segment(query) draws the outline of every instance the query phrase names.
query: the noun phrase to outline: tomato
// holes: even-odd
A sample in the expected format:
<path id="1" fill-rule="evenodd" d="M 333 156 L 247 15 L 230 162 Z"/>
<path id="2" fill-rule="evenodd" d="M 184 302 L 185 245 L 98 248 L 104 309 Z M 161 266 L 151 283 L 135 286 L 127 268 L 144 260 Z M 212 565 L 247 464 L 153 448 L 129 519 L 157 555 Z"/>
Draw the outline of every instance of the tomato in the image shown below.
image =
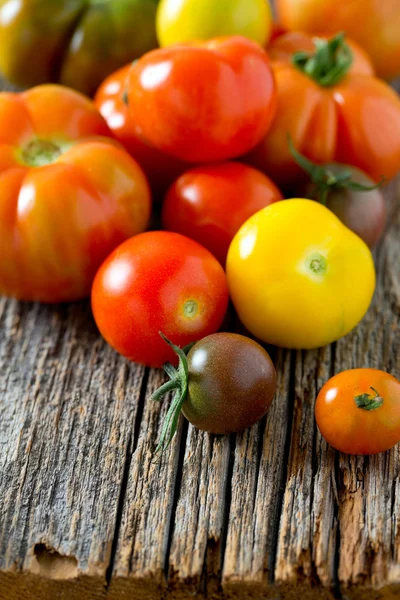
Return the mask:
<path id="1" fill-rule="evenodd" d="M 0 293 L 24 300 L 37 300 L 47 302 L 71 301 L 88 295 L 95 273 L 106 256 L 125 239 L 146 229 L 150 217 L 151 200 L 146 178 L 137 163 L 116 143 L 109 139 L 98 137 L 110 133 L 106 123 L 90 101 L 76 92 L 59 86 L 48 85 L 37 87 L 21 94 L 0 93 Z"/>
<path id="2" fill-rule="evenodd" d="M 334 0 L 277 0 L 278 13 L 283 26 L 289 30 L 303 30 L 311 33 L 344 31 L 366 49 L 373 60 L 379 76 L 389 79 L 394 77 L 400 73 L 400 13 L 398 0 L 348 0 L 341 2 Z"/>
<path id="3" fill-rule="evenodd" d="M 383 234 L 386 223 L 387 212 L 385 199 L 379 187 L 363 172 L 355 167 L 333 163 L 329 163 L 323 166 L 314 164 L 299 153 L 292 147 L 291 151 L 296 161 L 305 171 L 310 179 L 302 188 L 304 197 L 319 201 L 326 205 L 343 223 L 358 235 L 371 248 L 377 244 Z"/>
<path id="4" fill-rule="evenodd" d="M 301 177 L 301 171 L 292 158 L 287 141 L 288 133 L 292 138 L 296 147 L 311 160 L 318 163 L 338 162 L 353 165 L 364 171 L 375 181 L 392 178 L 400 170 L 400 99 L 394 90 L 382 81 L 370 76 L 349 72 L 351 61 L 350 51 L 339 35 L 327 42 L 320 40 L 315 54 L 301 52 L 294 55 L 297 66 L 280 61 L 272 62 L 278 93 L 278 110 L 272 126 L 262 142 L 250 153 L 248 160 L 251 164 L 270 175 L 278 184 L 288 186 L 295 184 Z"/>
<path id="5" fill-rule="evenodd" d="M 368 309 L 375 288 L 375 272 L 371 252 L 361 239 L 341 223 L 333 213 L 319 203 L 304 199 L 293 199 L 275 203 L 252 216 L 241 228 L 233 240 L 228 252 L 227 265 L 228 282 L 232 300 L 242 323 L 254 335 L 265 342 L 283 347 L 303 349 L 314 348 L 326 345 L 345 335 L 356 326 Z"/>
<path id="6" fill-rule="evenodd" d="M 154 196 L 158 198 L 163 195 L 176 178 L 189 168 L 189 164 L 166 154 L 158 150 L 140 138 L 137 133 L 134 115 L 129 111 L 126 96 L 126 89 L 131 63 L 112 74 L 105 80 L 96 93 L 94 101 L 99 111 L 103 116 L 114 135 L 144 170 L 149 180 Z"/>
<path id="7" fill-rule="evenodd" d="M 174 353 L 158 335 L 161 330 L 175 343 L 184 346 L 218 330 L 224 318 L 228 303 L 228 292 L 225 274 L 218 262 L 208 251 L 193 240 L 172 232 L 153 231 L 136 236 L 120 245 L 106 260 L 97 273 L 92 290 L 92 306 L 95 319 L 100 331 L 109 344 L 130 360 L 154 367 L 175 359 Z"/>
<path id="8" fill-rule="evenodd" d="M 298 31 L 292 32 L 283 32 L 276 36 L 271 41 L 267 49 L 270 59 L 275 62 L 281 61 L 287 64 L 291 63 L 293 54 L 300 51 L 313 52 L 315 48 L 313 39 L 317 37 L 327 41 L 332 36 L 327 34 L 317 36 Z M 362 74 L 373 76 L 375 74 L 374 67 L 370 58 L 366 52 L 357 43 L 346 37 L 346 42 L 350 48 L 353 56 L 353 61 L 349 69 L 349 73 Z"/>
<path id="9" fill-rule="evenodd" d="M 318 427 L 321 433 L 328 443 L 341 452 L 352 454 L 375 454 L 388 450 L 400 441 L 400 382 L 388 373 L 378 370 L 365 368 L 345 371 L 331 378 L 322 388 L 317 398 L 315 409 L 315 414 Z"/>
<path id="10" fill-rule="evenodd" d="M 194 40 L 205 40 L 219 36 L 240 35 L 255 41 L 264 46 L 270 37 L 272 25 L 272 14 L 269 4 L 266 0 L 217 0 L 200 0 L 161 0 L 157 14 L 157 32 L 160 45 L 164 46 Z"/>
<path id="11" fill-rule="evenodd" d="M 248 151 L 262 139 L 268 130 L 275 112 L 276 102 L 275 84 L 267 55 L 257 44 L 241 37 L 229 37 L 202 43 L 195 43 L 168 48 L 159 49 L 149 53 L 134 65 L 130 74 L 128 89 L 129 106 L 134 115 L 139 134 L 158 149 L 190 162 L 211 162 L 236 157 Z"/>
<path id="12" fill-rule="evenodd" d="M 257 211 L 284 197 L 272 181 L 260 172 L 240 163 L 228 162 L 215 165 L 194 168 L 181 176 L 172 186 L 168 192 L 163 205 L 162 220 L 164 229 L 184 234 L 197 241 L 209 250 L 224 266 L 229 246 L 235 234 L 243 223 Z"/>
<path id="13" fill-rule="evenodd" d="M 91 95 L 109 73 L 157 46 L 155 27 L 155 17 L 158 0 L 0 0 L 0 70 L 8 80 L 23 88 L 51 81 L 58 82 Z"/>
<path id="14" fill-rule="evenodd" d="M 179 370 L 173 369 L 168 365 L 165 370 L 171 379 L 152 395 L 152 399 L 159 400 L 169 391 L 177 390 L 166 419 L 166 427 L 161 437 L 158 449 L 165 449 L 171 441 L 176 430 L 179 415 L 181 411 L 191 424 L 202 430 L 217 434 L 225 434 L 241 431 L 251 426 L 262 418 L 269 409 L 276 391 L 276 371 L 269 355 L 258 343 L 244 336 L 231 333 L 218 333 L 208 336 L 196 343 L 187 354 L 176 346 L 171 345 L 180 358 Z"/>

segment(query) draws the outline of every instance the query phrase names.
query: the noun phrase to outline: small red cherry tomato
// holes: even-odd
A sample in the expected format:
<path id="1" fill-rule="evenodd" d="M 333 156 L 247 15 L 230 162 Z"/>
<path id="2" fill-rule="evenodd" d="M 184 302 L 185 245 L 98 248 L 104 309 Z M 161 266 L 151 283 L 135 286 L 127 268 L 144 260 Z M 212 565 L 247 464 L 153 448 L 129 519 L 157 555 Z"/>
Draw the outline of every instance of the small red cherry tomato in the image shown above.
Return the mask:
<path id="1" fill-rule="evenodd" d="M 255 169 L 240 163 L 228 162 L 220 164 L 195 168 L 183 174 L 172 186 L 169 190 L 164 203 L 162 216 L 164 229 L 184 234 L 197 241 L 213 253 L 216 258 L 224 265 L 230 243 L 242 224 L 255 213 L 276 201 L 284 199 L 281 192 L 269 178 Z"/>
<path id="2" fill-rule="evenodd" d="M 92 306 L 95 319 L 100 331 L 109 344 L 130 360 L 154 367 L 159 367 L 167 361 L 176 362 L 176 355 L 159 335 L 160 330 L 177 345 L 183 347 L 218 330 L 224 318 L 228 303 L 228 291 L 225 273 L 220 265 L 210 252 L 194 241 L 177 233 L 153 231 L 133 237 L 119 246 L 105 261 L 96 275 L 92 291 Z"/>
<path id="3" fill-rule="evenodd" d="M 155 147 L 182 160 L 193 162 L 213 162 L 237 157 L 247 152 L 263 139 L 269 129 L 276 110 L 276 92 L 274 79 L 266 52 L 254 42 L 238 36 L 211 40 L 207 42 L 189 43 L 155 50 L 146 54 L 133 66 L 129 76 L 128 93 L 128 103 L 136 122 L 139 134 Z"/>
<path id="4" fill-rule="evenodd" d="M 328 443 L 338 450 L 345 453 L 365 455 L 383 452 L 391 448 L 400 441 L 400 382 L 392 376 L 385 372 L 373 369 L 354 369 L 340 373 L 329 380 L 322 388 L 317 398 L 315 410 L 316 419 L 319 430 Z"/>
<path id="5" fill-rule="evenodd" d="M 126 95 L 128 76 L 133 65 L 129 64 L 115 72 L 106 79 L 97 91 L 94 102 L 99 111 L 118 140 L 145 171 L 156 199 L 164 194 L 168 188 L 179 175 L 189 168 L 189 164 L 174 157 L 168 155 L 158 150 L 140 138 L 136 131 L 135 115 L 129 110 Z"/>

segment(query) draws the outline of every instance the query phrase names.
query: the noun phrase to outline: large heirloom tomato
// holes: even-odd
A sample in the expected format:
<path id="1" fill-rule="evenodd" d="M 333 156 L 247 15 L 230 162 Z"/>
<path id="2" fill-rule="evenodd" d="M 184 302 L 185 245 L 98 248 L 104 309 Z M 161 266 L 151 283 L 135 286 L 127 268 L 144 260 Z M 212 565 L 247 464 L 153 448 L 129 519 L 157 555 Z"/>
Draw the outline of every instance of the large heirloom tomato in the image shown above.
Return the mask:
<path id="1" fill-rule="evenodd" d="M 210 162 L 236 157 L 248 151 L 262 139 L 270 127 L 276 109 L 276 92 L 272 72 L 266 52 L 255 43 L 241 37 L 230 37 L 217 39 L 202 43 L 194 43 L 159 49 L 149 53 L 137 62 L 131 70 L 128 91 L 128 102 L 136 122 L 139 134 L 158 149 L 190 162 Z"/>
<path id="2" fill-rule="evenodd" d="M 197 241 L 212 252 L 224 266 L 229 246 L 234 236 L 242 224 L 257 211 L 283 198 L 281 192 L 269 178 L 255 169 L 237 162 L 228 162 L 191 169 L 183 174 L 170 188 L 163 204 L 162 220 L 164 229 L 184 234 Z"/>
<path id="3" fill-rule="evenodd" d="M 388 373 L 379 370 L 365 368 L 345 371 L 332 377 L 322 388 L 317 398 L 315 409 L 316 422 L 321 433 L 330 445 L 336 449 L 345 453 L 366 455 L 379 453 L 388 450 L 400 441 L 400 382 Z"/>
<path id="4" fill-rule="evenodd" d="M 228 252 L 227 265 L 228 283 L 232 299 L 241 321 L 251 333 L 267 343 L 290 348 L 309 349 L 326 345 L 345 335 L 356 326 L 368 309 L 375 288 L 375 272 L 371 252 L 360 238 L 341 223 L 331 211 L 315 201 L 302 199 L 293 199 L 277 202 L 253 215 L 241 228 L 233 240 Z"/>
<path id="5" fill-rule="evenodd" d="M 92 290 L 92 306 L 95 319 L 100 331 L 109 344 L 130 360 L 154 367 L 161 367 L 166 361 L 176 362 L 176 355 L 159 335 L 160 330 L 173 342 L 182 347 L 217 331 L 223 322 L 228 302 L 228 290 L 225 274 L 221 266 L 211 253 L 196 242 L 176 233 L 160 231 L 152 231 L 134 237 L 120 245 L 106 260 L 97 273 Z"/>
<path id="6" fill-rule="evenodd" d="M 125 239 L 147 228 L 150 211 L 150 196 L 147 181 L 140 167 L 117 143 L 102 136 L 110 133 L 106 123 L 88 99 L 69 89 L 53 85 L 44 85 L 20 94 L 4 93 L 0 95 L 0 293 L 26 300 L 53 302 L 74 300 L 88 295 L 96 271 L 106 256 Z"/>
<path id="7" fill-rule="evenodd" d="M 400 170 L 400 98 L 386 83 L 374 77 L 350 71 L 352 60 L 351 50 L 344 41 L 343 36 L 339 35 L 328 41 L 315 37 L 315 52 L 298 52 L 293 55 L 291 64 L 281 60 L 272 63 L 278 92 L 278 110 L 272 126 L 264 139 L 249 156 L 249 162 L 264 171 L 280 184 L 291 185 L 301 177 L 301 171 L 292 158 L 288 142 L 289 133 L 296 148 L 314 162 L 320 163 L 337 162 L 354 165 L 364 171 L 376 181 L 383 177 L 390 179 Z"/>
<path id="8" fill-rule="evenodd" d="M 94 101 L 98 109 L 105 119 L 116 138 L 135 159 L 145 171 L 152 189 L 156 197 L 162 196 L 175 179 L 188 168 L 188 164 L 158 150 L 143 140 L 137 135 L 135 117 L 128 107 L 126 94 L 128 77 L 131 67 L 130 63 L 113 73 L 105 80 L 96 93 Z"/>
<path id="9" fill-rule="evenodd" d="M 319 38 L 326 41 L 333 36 L 325 34 L 318 35 L 318 36 L 299 31 L 283 32 L 272 40 L 268 46 L 267 51 L 271 60 L 275 62 L 281 61 L 291 65 L 292 58 L 295 53 L 300 51 L 311 52 L 315 51 L 315 44 L 314 39 Z M 357 43 L 346 37 L 346 42 L 352 52 L 353 58 L 352 64 L 349 68 L 349 73 L 356 74 L 374 75 L 375 71 L 371 60 L 367 53 Z"/>
<path id="10" fill-rule="evenodd" d="M 160 45 L 164 46 L 194 40 L 205 40 L 219 36 L 242 35 L 257 42 L 261 45 L 265 45 L 270 37 L 272 25 L 272 14 L 269 3 L 265 0 L 178 0 L 161 0 L 157 14 L 157 32 Z"/>
<path id="11" fill-rule="evenodd" d="M 390 79 L 400 73 L 400 9 L 399 0 L 346 0 L 342 1 L 334 0 L 277 0 L 277 6 L 281 23 L 286 29 L 307 31 L 311 33 L 344 31 L 366 49 L 373 60 L 379 76 Z"/>
<path id="12" fill-rule="evenodd" d="M 12 82 L 23 87 L 54 81 L 77 89 L 91 95 L 104 78 L 111 72 L 156 47 L 155 18 L 158 0 L 0 0 L 0 71 Z"/>

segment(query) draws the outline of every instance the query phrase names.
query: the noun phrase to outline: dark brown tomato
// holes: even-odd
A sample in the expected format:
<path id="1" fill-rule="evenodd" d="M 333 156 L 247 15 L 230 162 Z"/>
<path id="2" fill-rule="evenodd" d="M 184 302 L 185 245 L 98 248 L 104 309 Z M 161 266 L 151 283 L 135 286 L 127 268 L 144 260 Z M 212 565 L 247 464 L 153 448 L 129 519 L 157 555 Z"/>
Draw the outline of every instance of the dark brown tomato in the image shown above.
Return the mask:
<path id="1" fill-rule="evenodd" d="M 197 428 L 216 434 L 225 434 L 246 429 L 262 418 L 268 410 L 276 391 L 276 371 L 269 355 L 256 341 L 241 335 L 230 333 L 217 333 L 206 337 L 196 343 L 187 356 L 189 371 L 189 391 L 182 408 L 183 415 Z"/>
<path id="2" fill-rule="evenodd" d="M 329 191 L 327 198 L 327 207 L 350 229 L 362 238 L 371 249 L 378 243 L 384 232 L 387 214 L 384 196 L 379 188 L 367 191 L 359 191 L 347 188 L 341 188 L 333 186 Z M 360 169 L 346 164 L 345 169 L 352 173 L 352 181 L 369 187 L 376 183 Z M 308 183 L 303 193 L 305 198 L 318 199 L 318 192 L 314 183 Z M 326 170 L 334 174 L 338 174 L 343 171 L 344 166 L 336 163 L 325 165 Z"/>

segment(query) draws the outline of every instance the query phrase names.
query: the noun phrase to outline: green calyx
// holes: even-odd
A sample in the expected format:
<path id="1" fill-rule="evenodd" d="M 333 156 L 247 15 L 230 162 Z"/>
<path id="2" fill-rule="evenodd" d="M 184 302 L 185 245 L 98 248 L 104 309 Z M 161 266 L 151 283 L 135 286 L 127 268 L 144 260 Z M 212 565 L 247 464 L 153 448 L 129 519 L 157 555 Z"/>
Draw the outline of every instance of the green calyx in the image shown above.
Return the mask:
<path id="1" fill-rule="evenodd" d="M 23 147 L 19 154 L 20 161 L 25 165 L 32 167 L 42 167 L 54 163 L 71 145 L 66 142 L 62 142 L 37 138 L 30 141 L 27 145 Z"/>
<path id="2" fill-rule="evenodd" d="M 383 180 L 376 184 L 368 186 L 352 180 L 353 174 L 345 165 L 340 165 L 335 163 L 331 164 L 319 165 L 311 161 L 298 151 L 294 146 L 290 136 L 288 136 L 288 143 L 291 155 L 297 164 L 306 172 L 317 191 L 317 200 L 326 206 L 329 192 L 339 190 L 348 189 L 356 191 L 367 192 L 381 187 Z"/>
<path id="3" fill-rule="evenodd" d="M 159 442 L 155 451 L 156 454 L 164 452 L 171 443 L 176 432 L 182 407 L 187 397 L 188 391 L 189 371 L 188 367 L 187 354 L 194 345 L 194 342 L 182 349 L 175 345 L 160 332 L 159 333 L 163 340 L 172 348 L 179 358 L 178 368 L 175 368 L 170 362 L 163 365 L 164 370 L 170 379 L 152 394 L 151 399 L 155 401 L 160 401 L 168 392 L 175 391 L 174 396 L 163 426 Z"/>
<path id="4" fill-rule="evenodd" d="M 346 44 L 344 33 L 340 33 L 329 40 L 325 40 L 317 37 L 313 38 L 313 42 L 316 50 L 312 53 L 304 51 L 300 51 L 295 53 L 292 58 L 292 62 L 295 67 L 318 83 L 320 86 L 329 87 L 338 84 L 347 74 L 353 62 L 353 56 L 350 47 Z"/>
<path id="5" fill-rule="evenodd" d="M 377 390 L 371 386 L 370 389 L 376 394 L 374 395 L 366 393 L 356 396 L 355 397 L 355 402 L 358 408 L 369 411 L 374 410 L 381 407 L 384 403 L 384 399 L 382 398 Z"/>

